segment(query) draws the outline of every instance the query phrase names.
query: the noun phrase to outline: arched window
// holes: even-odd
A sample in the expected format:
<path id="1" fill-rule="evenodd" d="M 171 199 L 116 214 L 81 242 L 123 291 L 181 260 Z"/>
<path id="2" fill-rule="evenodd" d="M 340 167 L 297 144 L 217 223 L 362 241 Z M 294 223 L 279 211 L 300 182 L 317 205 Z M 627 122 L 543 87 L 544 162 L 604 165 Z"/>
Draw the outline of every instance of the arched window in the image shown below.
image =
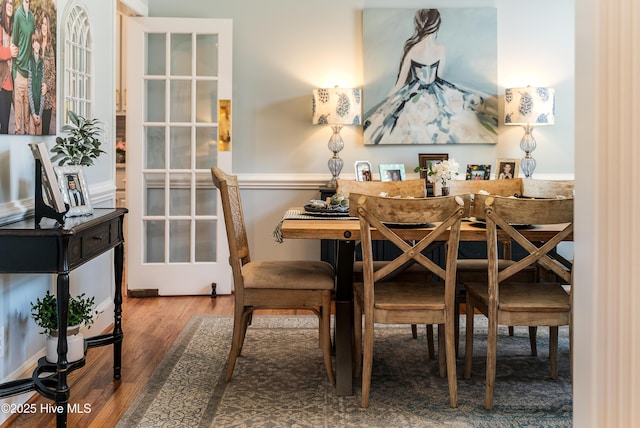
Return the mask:
<path id="1" fill-rule="evenodd" d="M 78 4 L 71 8 L 65 21 L 64 54 L 64 103 L 65 112 L 64 123 L 68 123 L 67 112 L 72 111 L 84 117 L 92 117 L 92 41 L 90 25 L 87 13 L 83 6 Z"/>

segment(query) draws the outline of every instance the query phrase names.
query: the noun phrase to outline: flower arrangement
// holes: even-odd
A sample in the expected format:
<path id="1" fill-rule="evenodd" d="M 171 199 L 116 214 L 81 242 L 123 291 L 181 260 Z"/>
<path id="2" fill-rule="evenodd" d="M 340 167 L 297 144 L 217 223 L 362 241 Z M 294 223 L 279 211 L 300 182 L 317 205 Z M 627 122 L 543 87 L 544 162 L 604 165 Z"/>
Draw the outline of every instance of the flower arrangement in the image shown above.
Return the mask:
<path id="1" fill-rule="evenodd" d="M 459 168 L 459 164 L 452 157 L 451 159 L 442 161 L 437 163 L 430 163 L 427 172 L 427 178 L 429 182 L 433 183 L 440 182 L 443 187 L 447 187 L 447 183 L 455 178 L 458 174 Z"/>

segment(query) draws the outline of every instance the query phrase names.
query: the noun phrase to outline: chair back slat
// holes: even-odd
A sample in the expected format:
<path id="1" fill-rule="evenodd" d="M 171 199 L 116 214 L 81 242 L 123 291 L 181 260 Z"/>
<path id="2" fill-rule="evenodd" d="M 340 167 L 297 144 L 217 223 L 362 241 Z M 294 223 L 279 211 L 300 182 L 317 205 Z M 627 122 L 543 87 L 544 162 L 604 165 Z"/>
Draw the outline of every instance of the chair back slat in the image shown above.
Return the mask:
<path id="1" fill-rule="evenodd" d="M 518 224 L 556 224 L 569 223 L 573 221 L 573 198 L 559 199 L 526 199 L 501 197 L 497 198 L 491 197 L 484 198 L 485 209 L 491 206 L 492 211 L 494 212 L 507 223 Z"/>
<path id="2" fill-rule="evenodd" d="M 574 180 L 547 180 L 529 179 L 527 180 L 523 180 L 523 188 L 522 195 L 527 197 L 536 198 L 556 198 L 559 196 L 567 198 L 574 197 Z"/>
<path id="3" fill-rule="evenodd" d="M 496 180 L 451 180 L 448 185 L 451 195 L 464 194 L 468 193 L 475 194 L 484 191 L 494 195 L 507 196 L 512 196 L 515 194 L 522 194 L 523 190 L 523 180 L 519 178 L 514 179 Z"/>
<path id="4" fill-rule="evenodd" d="M 338 179 L 336 192 L 346 197 L 353 193 L 376 196 L 384 192 L 390 197 L 413 197 L 424 198 L 426 194 L 425 180 L 421 179 L 417 179 L 398 181 L 385 182 L 379 181 L 362 181 L 344 180 Z"/>

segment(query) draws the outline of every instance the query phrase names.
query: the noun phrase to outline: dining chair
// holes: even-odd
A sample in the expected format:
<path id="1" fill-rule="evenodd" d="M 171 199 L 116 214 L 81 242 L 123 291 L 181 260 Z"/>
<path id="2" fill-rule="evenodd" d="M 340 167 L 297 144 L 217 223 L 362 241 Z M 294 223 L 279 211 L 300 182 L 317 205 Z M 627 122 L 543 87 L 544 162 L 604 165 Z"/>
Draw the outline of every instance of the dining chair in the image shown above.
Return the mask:
<path id="1" fill-rule="evenodd" d="M 356 373 L 362 375 L 362 390 L 361 407 L 368 408 L 372 373 L 375 324 L 435 324 L 439 326 L 439 343 L 444 352 L 439 352 L 440 377 L 448 376 L 448 381 L 451 407 L 457 407 L 456 359 L 454 345 L 455 270 L 462 217 L 465 211 L 464 197 L 457 196 L 426 198 L 391 198 L 350 193 L 350 214 L 359 217 L 363 258 L 363 281 L 354 284 L 354 301 Z M 408 262 L 416 262 L 441 280 L 432 282 L 385 279 L 404 267 Z M 372 246 L 373 239 L 386 239 L 400 250 L 400 255 L 382 265 L 374 264 Z M 446 261 L 443 267 L 428 258 L 421 252 L 436 241 L 445 241 L 447 245 Z M 435 223 L 433 230 L 420 239 L 407 240 L 402 237 L 403 227 Z M 362 344 L 364 317 L 364 347 Z M 376 230 L 376 236 L 372 236 L 372 229 Z"/>
<path id="2" fill-rule="evenodd" d="M 399 181 L 364 181 L 346 180 L 338 179 L 336 192 L 347 198 L 352 193 L 375 196 L 384 195 L 392 197 L 422 198 L 426 197 L 426 186 L 423 178 Z M 397 271 L 396 275 L 410 276 L 419 278 L 421 277 L 426 281 L 430 280 L 429 273 L 418 264 L 411 264 L 401 271 Z M 375 263 L 380 266 L 387 263 L 382 259 L 392 257 L 389 253 L 389 248 L 385 242 L 374 243 L 374 257 L 377 259 Z M 434 337 L 433 326 L 427 324 L 428 350 L 429 358 L 433 359 L 435 355 Z M 354 282 L 362 281 L 362 261 L 354 261 Z M 417 340 L 417 325 L 411 325 L 412 337 Z"/>
<path id="3" fill-rule="evenodd" d="M 572 313 L 571 289 L 568 293 L 562 285 L 572 285 L 572 272 L 570 266 L 566 266 L 553 256 L 556 246 L 564 240 L 571 239 L 573 231 L 573 198 L 561 199 L 524 199 L 492 196 L 485 199 L 485 209 L 488 261 L 488 283 L 466 283 L 467 297 L 467 313 L 472 314 L 477 309 L 488 318 L 488 339 L 487 343 L 485 408 L 491 410 L 493 403 L 494 386 L 496 370 L 498 325 L 550 326 L 549 353 L 552 379 L 557 379 L 558 326 L 570 325 Z M 522 246 L 529 254 L 522 259 L 501 270 L 498 261 L 498 230 Z M 553 272 L 561 282 L 539 282 L 529 283 L 513 282 L 513 276 L 533 264 L 539 265 Z M 466 340 L 464 378 L 470 379 L 473 353 L 474 316 L 468 316 L 466 324 Z M 538 237 L 534 243 L 525 237 L 527 225 L 561 225 L 559 232 L 549 232 L 548 238 L 541 242 Z"/>
<path id="4" fill-rule="evenodd" d="M 211 170 L 214 184 L 219 189 L 222 205 L 230 256 L 234 286 L 234 321 L 232 341 L 226 375 L 226 382 L 231 380 L 237 358 L 241 352 L 247 330 L 256 309 L 299 309 L 310 310 L 319 317 L 319 340 L 323 355 L 326 373 L 330 383 L 335 384 L 331 355 L 330 325 L 331 309 L 331 298 L 335 282 L 334 268 L 328 263 L 320 261 L 299 260 L 283 261 L 255 261 L 251 258 L 237 176 L 226 174 L 221 168 L 213 167 Z M 281 344 L 290 348 L 290 342 Z"/>
<path id="5" fill-rule="evenodd" d="M 510 196 L 519 196 L 523 194 L 524 180 L 519 178 L 504 180 L 452 180 L 449 185 L 451 195 L 464 194 L 474 194 L 467 217 L 475 221 L 484 221 L 484 197 L 483 192 L 491 195 Z M 465 257 L 464 251 L 461 247 L 457 265 L 457 270 L 456 315 L 456 320 L 459 321 L 459 312 L 460 306 L 466 303 L 466 295 L 465 284 L 469 282 L 487 282 L 488 268 L 486 257 L 479 258 L 475 253 L 470 257 Z M 512 256 L 512 240 L 506 239 L 500 242 L 502 256 L 497 260 L 501 270 L 513 263 Z M 518 273 L 518 280 L 525 282 L 537 281 L 539 272 L 532 266 Z M 529 331 L 531 356 L 537 355 L 536 332 L 536 326 L 530 326 Z M 456 332 L 456 353 L 459 345 L 458 335 L 459 329 L 457 325 Z M 509 327 L 508 332 L 510 336 L 514 335 L 514 327 Z"/>

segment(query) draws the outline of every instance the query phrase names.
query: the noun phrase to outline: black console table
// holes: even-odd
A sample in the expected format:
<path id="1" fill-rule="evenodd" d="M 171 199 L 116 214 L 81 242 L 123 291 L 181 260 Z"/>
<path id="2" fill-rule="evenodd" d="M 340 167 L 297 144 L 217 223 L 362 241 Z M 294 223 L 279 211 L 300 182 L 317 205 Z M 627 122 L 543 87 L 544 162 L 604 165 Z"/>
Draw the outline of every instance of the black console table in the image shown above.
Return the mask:
<path id="1" fill-rule="evenodd" d="M 69 273 L 74 269 L 114 248 L 115 291 L 114 300 L 115 307 L 113 332 L 85 339 L 85 357 L 87 348 L 109 345 L 114 346 L 114 379 L 120 379 L 123 332 L 122 327 L 122 283 L 124 260 L 124 245 L 123 222 L 127 210 L 123 208 L 107 209 L 96 208 L 90 216 L 66 218 L 64 227 L 60 225 L 53 219 L 43 218 L 37 226 L 33 218 L 18 222 L 0 226 L 0 246 L 2 253 L 0 260 L 0 273 L 49 274 L 57 274 L 57 304 L 58 326 L 67 326 L 69 290 Z M 65 334 L 58 337 L 58 363 L 50 363 L 42 356 L 31 378 L 16 380 L 0 385 L 0 397 L 6 397 L 34 390 L 56 403 L 56 423 L 58 427 L 66 426 L 70 390 L 67 384 L 67 375 L 71 371 L 84 366 L 86 358 L 71 363 L 67 362 L 67 340 Z"/>

